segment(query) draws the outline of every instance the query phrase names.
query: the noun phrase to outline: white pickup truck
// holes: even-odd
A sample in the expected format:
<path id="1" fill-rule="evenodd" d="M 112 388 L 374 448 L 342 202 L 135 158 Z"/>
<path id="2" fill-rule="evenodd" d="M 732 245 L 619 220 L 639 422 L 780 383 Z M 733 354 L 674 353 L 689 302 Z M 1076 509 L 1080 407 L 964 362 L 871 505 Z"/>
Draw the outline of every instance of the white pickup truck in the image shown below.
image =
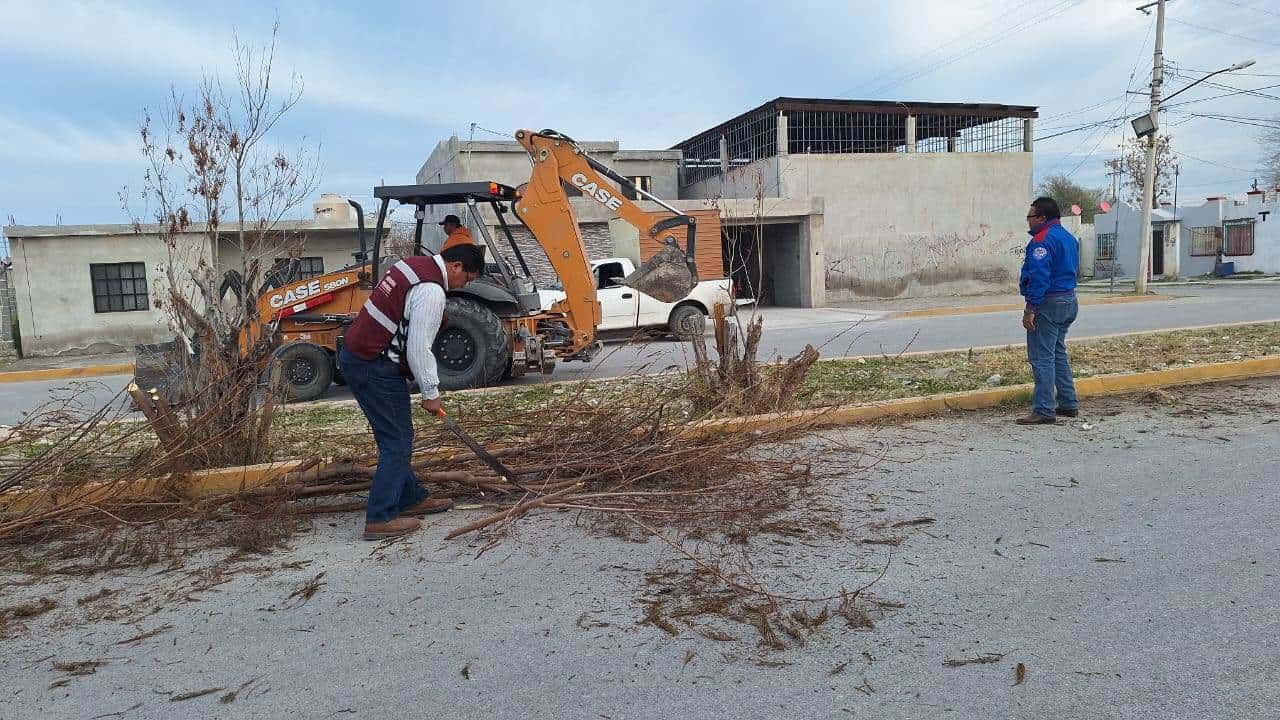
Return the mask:
<path id="1" fill-rule="evenodd" d="M 731 307 L 751 301 L 734 301 L 731 280 L 724 278 L 700 281 L 689 295 L 675 303 L 665 303 L 632 288 L 620 285 L 619 281 L 635 269 L 629 258 L 606 258 L 591 262 L 602 314 L 599 331 L 616 331 L 663 327 L 678 337 L 689 337 L 693 334 L 705 332 L 706 319 L 717 303 Z M 549 309 L 553 303 L 564 298 L 564 292 L 558 288 L 539 291 L 542 309 Z"/>

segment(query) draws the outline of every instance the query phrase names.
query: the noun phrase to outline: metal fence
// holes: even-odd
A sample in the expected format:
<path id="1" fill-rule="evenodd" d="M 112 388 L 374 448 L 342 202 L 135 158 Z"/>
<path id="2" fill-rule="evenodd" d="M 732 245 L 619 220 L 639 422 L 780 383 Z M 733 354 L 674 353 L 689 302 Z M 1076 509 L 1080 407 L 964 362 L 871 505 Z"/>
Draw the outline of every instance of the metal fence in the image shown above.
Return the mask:
<path id="1" fill-rule="evenodd" d="M 1026 117 L 1034 117 L 1033 109 L 1009 108 L 1008 113 L 971 106 L 952 108 L 910 107 L 897 103 L 860 104 L 856 107 L 832 107 L 829 102 L 770 103 L 677 145 L 682 152 L 681 185 L 685 187 L 719 174 L 723 166 L 736 167 L 778 154 L 778 113 L 786 117 L 787 134 L 785 152 L 796 154 L 840 154 L 905 152 L 954 153 L 1022 152 L 1025 148 Z M 914 145 L 908 148 L 908 117 L 915 117 Z M 722 138 L 727 148 L 727 159 L 720 158 Z"/>

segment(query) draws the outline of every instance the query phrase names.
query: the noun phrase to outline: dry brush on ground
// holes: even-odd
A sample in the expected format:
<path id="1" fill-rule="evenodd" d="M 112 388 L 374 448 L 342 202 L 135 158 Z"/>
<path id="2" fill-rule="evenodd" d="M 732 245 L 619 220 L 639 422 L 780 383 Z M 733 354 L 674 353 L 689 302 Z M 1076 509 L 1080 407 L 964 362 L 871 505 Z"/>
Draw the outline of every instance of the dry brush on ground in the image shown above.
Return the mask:
<path id="1" fill-rule="evenodd" d="M 753 537 L 838 532 L 838 511 L 821 503 L 831 466 L 850 476 L 878 461 L 872 452 L 827 441 L 801 427 L 713 433 L 695 432 L 701 418 L 754 409 L 782 410 L 817 353 L 766 366 L 744 352 L 760 334 L 757 324 L 743 343 L 724 337 L 720 364 L 700 363 L 674 391 L 670 384 L 640 384 L 602 404 L 584 383 L 569 385 L 534 410 L 487 403 L 456 416 L 461 425 L 483 439 L 518 478 L 518 485 L 498 476 L 434 422 L 419 425 L 414 470 L 435 496 L 465 499 L 490 511 L 453 529 L 447 537 L 468 539 L 480 553 L 518 536 L 519 519 L 532 512 L 561 512 L 596 533 L 657 542 L 672 558 L 653 586 L 662 588 L 659 601 L 647 600 L 642 620 L 669 632 L 680 626 L 708 633 L 707 616 L 755 627 L 766 645 L 814 632 L 832 617 L 854 613 L 860 589 L 775 588 L 752 569 Z M 0 457 L 6 458 L 0 494 L 0 559 L 13 568 L 34 563 L 70 577 L 139 564 L 181 564 L 186 553 L 227 545 L 235 552 L 262 553 L 287 543 L 291 534 L 320 514 L 360 511 L 377 456 L 367 451 L 332 457 L 312 457 L 269 483 L 224 496 L 204 497 L 188 492 L 190 457 L 202 449 L 183 442 L 139 442 L 142 424 L 122 422 L 121 410 L 99 409 L 80 422 L 66 423 L 74 396 L 33 414 L 0 441 Z M 685 400 L 696 394 L 704 411 L 689 418 Z M 343 428 L 336 432 L 365 435 L 368 429 Z M 765 405 L 746 405 L 744 398 L 765 398 Z M 159 438 L 175 431 L 155 426 Z"/>

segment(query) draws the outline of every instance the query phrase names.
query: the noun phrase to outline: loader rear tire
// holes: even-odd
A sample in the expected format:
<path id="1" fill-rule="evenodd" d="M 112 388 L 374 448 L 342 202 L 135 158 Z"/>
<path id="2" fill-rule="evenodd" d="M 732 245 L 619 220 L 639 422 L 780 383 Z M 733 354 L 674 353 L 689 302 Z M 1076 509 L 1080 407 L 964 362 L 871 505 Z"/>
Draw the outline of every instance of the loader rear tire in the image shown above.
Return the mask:
<path id="1" fill-rule="evenodd" d="M 453 390 L 482 387 L 498 383 L 510 363 L 511 345 L 509 335 L 500 318 L 488 307 L 470 298 L 457 296 L 448 298 L 445 311 L 448 324 L 438 332 L 432 351 L 437 361 L 437 368 L 441 390 Z"/>
<path id="2" fill-rule="evenodd" d="M 307 342 L 296 342 L 285 346 L 276 351 L 275 356 L 279 366 L 282 396 L 288 402 L 303 402 L 319 399 L 329 387 L 333 378 L 334 370 L 333 360 L 329 353 L 322 347 Z"/>

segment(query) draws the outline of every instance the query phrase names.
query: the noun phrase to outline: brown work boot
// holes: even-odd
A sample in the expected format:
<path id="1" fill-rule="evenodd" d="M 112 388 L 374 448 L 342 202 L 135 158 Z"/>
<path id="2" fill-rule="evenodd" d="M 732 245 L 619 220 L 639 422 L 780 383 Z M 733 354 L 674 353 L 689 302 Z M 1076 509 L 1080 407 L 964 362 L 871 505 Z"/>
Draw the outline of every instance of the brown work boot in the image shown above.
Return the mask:
<path id="1" fill-rule="evenodd" d="M 453 500 L 448 498 L 437 498 L 429 497 L 402 511 L 403 515 L 419 516 L 424 515 L 441 513 L 450 510 L 453 506 Z"/>
<path id="2" fill-rule="evenodd" d="M 400 517 L 381 523 L 370 523 L 366 522 L 363 535 L 363 540 L 384 540 L 408 534 L 420 528 L 421 524 L 419 520 L 407 517 Z"/>
<path id="3" fill-rule="evenodd" d="M 1053 424 L 1057 421 L 1055 417 L 1048 417 L 1032 413 L 1029 415 L 1017 418 L 1014 422 L 1020 425 Z"/>

